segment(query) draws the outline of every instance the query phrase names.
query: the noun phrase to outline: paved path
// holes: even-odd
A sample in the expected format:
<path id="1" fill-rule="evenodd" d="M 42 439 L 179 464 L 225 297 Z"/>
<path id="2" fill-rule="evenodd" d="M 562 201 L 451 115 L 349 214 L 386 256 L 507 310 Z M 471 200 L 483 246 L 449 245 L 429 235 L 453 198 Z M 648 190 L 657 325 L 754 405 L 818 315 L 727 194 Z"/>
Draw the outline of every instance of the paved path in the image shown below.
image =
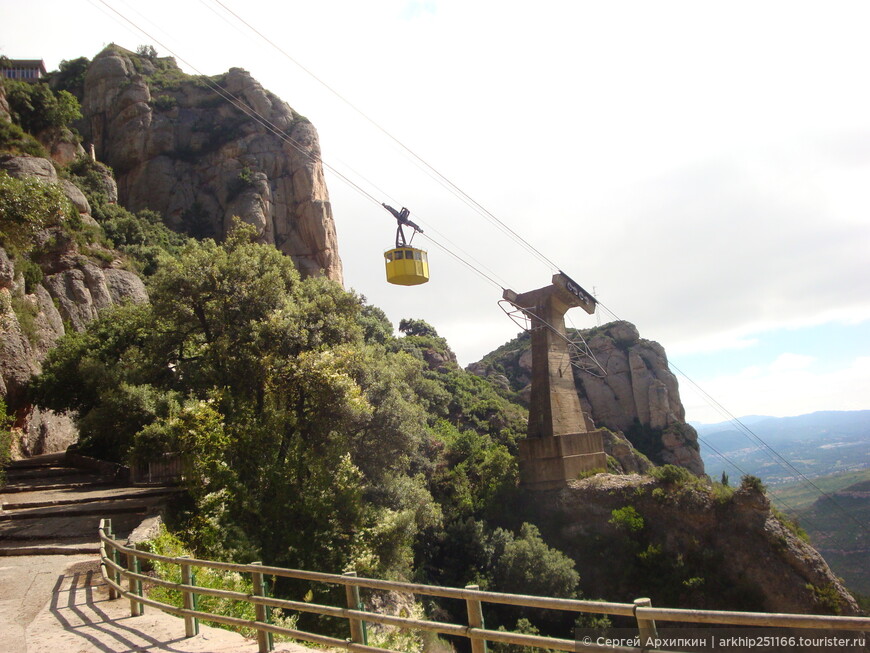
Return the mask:
<path id="1" fill-rule="evenodd" d="M 206 653 L 255 653 L 258 649 L 256 643 L 233 632 L 201 625 L 199 635 L 189 639 L 184 638 L 184 620 L 147 607 L 144 615 L 131 618 L 127 599 L 108 600 L 108 589 L 100 574 L 97 555 L 54 556 L 36 556 L 13 556 L 0 558 L 0 649 L 6 653 L 126 653 L 131 652 Z M 277 643 L 275 653 L 311 653 L 311 649 L 292 644 Z"/>
<path id="2" fill-rule="evenodd" d="M 63 454 L 51 454 L 11 463 L 7 473 L 9 484 L 0 491 L 0 650 L 4 653 L 115 653 L 139 651 L 162 651 L 172 653 L 256 653 L 256 643 L 226 630 L 200 625 L 200 635 L 186 640 L 183 620 L 147 606 L 144 615 L 131 617 L 128 599 L 110 600 L 99 569 L 98 521 L 111 516 L 115 533 L 123 539 L 148 515 L 158 513 L 160 505 L 177 490 L 164 487 L 129 487 L 100 475 L 65 466 Z M 278 644 L 276 652 L 311 653 L 311 649 L 289 644 Z"/>

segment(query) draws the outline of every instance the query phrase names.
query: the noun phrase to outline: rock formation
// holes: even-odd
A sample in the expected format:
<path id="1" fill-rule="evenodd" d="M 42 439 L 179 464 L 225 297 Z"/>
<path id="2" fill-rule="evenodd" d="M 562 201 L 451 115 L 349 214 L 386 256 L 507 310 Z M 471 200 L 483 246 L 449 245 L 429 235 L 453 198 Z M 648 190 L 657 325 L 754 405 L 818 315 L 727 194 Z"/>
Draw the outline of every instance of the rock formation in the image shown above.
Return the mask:
<path id="1" fill-rule="evenodd" d="M 162 213 L 169 227 L 198 236 L 223 237 L 235 216 L 257 227 L 262 242 L 271 243 L 291 257 L 304 275 L 323 275 L 342 283 L 342 271 L 331 208 L 324 180 L 317 134 L 311 123 L 257 83 L 246 71 L 236 68 L 216 78 L 190 77 L 182 73 L 171 59 L 150 59 L 110 45 L 92 61 L 85 79 L 81 131 L 86 142 L 94 143 L 97 158 L 114 168 L 120 203 L 134 212 L 146 208 Z"/>
<path id="2" fill-rule="evenodd" d="M 581 584 L 585 596 L 598 596 L 606 589 L 609 600 L 630 600 L 637 597 L 620 595 L 619 585 L 633 586 L 632 572 L 663 584 L 667 595 L 660 607 L 677 607 L 682 601 L 696 609 L 743 609 L 779 612 L 856 615 L 861 613 L 858 605 L 818 552 L 795 534 L 772 510 L 766 495 L 757 488 L 746 486 L 718 496 L 697 479 L 695 483 L 670 483 L 639 475 L 601 475 L 570 483 L 567 488 L 536 496 L 534 504 L 523 508 L 552 544 L 572 557 L 582 571 Z M 637 520 L 625 527 L 613 514 L 628 507 Z M 611 566 L 614 559 L 621 561 L 619 567 Z"/>
<path id="3" fill-rule="evenodd" d="M 703 475 L 704 469 L 694 429 L 685 422 L 685 411 L 681 402 L 677 380 L 669 369 L 664 348 L 658 343 L 640 338 L 635 326 L 627 322 L 615 322 L 580 333 L 592 355 L 581 359 L 583 369 L 575 369 L 575 377 L 581 404 L 589 422 L 614 432 L 605 439 L 605 450 L 618 461 L 624 471 L 645 471 L 649 466 L 637 452 L 641 452 L 657 464 L 675 464 L 686 468 L 698 475 Z M 470 366 L 469 370 L 481 376 L 507 377 L 513 389 L 527 402 L 531 375 L 531 354 L 526 333 Z"/>
<path id="4" fill-rule="evenodd" d="M 143 283 L 137 275 L 122 267 L 122 260 L 116 252 L 95 246 L 91 249 L 101 253 L 100 258 L 85 255 L 77 244 L 57 228 L 39 232 L 35 245 L 40 254 L 32 257 L 42 270 L 43 280 L 33 288 L 28 289 L 23 276 L 5 250 L 0 247 L 0 392 L 15 415 L 15 426 L 19 431 L 16 455 L 27 456 L 63 450 L 76 439 L 77 434 L 69 417 L 38 409 L 27 402 L 25 390 L 31 376 L 40 372 L 41 364 L 48 352 L 65 332 L 65 324 L 80 331 L 102 308 L 127 301 L 147 301 L 147 295 Z M 86 222 L 91 221 L 87 199 L 75 185 L 59 179 L 52 163 L 45 158 L 0 156 L 0 169 L 15 178 L 31 177 L 47 184 L 58 184 Z"/>

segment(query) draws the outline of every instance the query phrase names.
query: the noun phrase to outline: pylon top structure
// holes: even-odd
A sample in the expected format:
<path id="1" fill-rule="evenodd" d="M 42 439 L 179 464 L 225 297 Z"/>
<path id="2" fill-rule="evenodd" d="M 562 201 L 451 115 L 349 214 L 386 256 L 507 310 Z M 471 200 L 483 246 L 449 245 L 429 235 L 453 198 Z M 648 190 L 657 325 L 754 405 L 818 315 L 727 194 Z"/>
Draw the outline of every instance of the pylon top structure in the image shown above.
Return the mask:
<path id="1" fill-rule="evenodd" d="M 594 313 L 597 301 L 578 284 L 561 272 L 553 276 L 551 285 L 520 294 L 510 290 L 504 290 L 504 298 L 525 313 L 531 322 L 532 381 L 527 438 L 519 442 L 521 484 L 531 489 L 550 489 L 563 486 L 583 472 L 606 469 L 606 456 L 600 431 L 588 429 L 576 389 L 564 318 L 565 313 L 572 308 L 580 307 L 590 314 Z"/>

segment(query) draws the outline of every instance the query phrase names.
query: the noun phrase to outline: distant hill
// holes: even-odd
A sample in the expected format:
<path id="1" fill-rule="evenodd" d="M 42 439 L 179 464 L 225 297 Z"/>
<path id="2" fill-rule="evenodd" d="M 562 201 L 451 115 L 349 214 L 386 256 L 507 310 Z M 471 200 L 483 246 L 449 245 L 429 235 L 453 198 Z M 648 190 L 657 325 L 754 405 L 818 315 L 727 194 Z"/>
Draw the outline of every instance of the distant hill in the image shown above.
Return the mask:
<path id="1" fill-rule="evenodd" d="M 834 572 L 843 579 L 849 588 L 864 595 L 870 595 L 870 522 L 870 470 L 864 470 L 864 479 L 819 498 L 807 507 L 796 509 L 795 514 L 810 537 L 812 543 L 824 557 Z M 825 481 L 834 480 L 839 477 L 826 477 Z"/>
<path id="2" fill-rule="evenodd" d="M 713 479 L 718 479 L 724 470 L 732 479 L 745 473 L 760 477 L 766 484 L 775 486 L 799 480 L 799 476 L 761 443 L 766 444 L 802 474 L 809 478 L 870 468 L 870 410 L 857 411 L 822 411 L 800 416 L 780 418 L 759 416 L 740 417 L 738 421 L 707 425 L 693 424 L 698 433 L 701 452 L 707 472 Z M 716 452 L 723 454 L 726 460 Z"/>

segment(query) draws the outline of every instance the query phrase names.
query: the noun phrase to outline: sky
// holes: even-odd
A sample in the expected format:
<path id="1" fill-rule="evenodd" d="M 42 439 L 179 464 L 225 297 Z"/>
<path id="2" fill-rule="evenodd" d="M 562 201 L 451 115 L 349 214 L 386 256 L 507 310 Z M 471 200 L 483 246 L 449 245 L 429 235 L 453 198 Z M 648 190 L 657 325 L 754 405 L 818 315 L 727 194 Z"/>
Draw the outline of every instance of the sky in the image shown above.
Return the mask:
<path id="1" fill-rule="evenodd" d="M 148 43 L 190 73 L 214 75 L 239 66 L 309 119 L 319 133 L 347 285 L 384 310 L 395 325 L 403 318 L 425 319 L 446 337 L 464 366 L 516 336 L 518 328 L 497 305 L 504 287 L 522 292 L 547 285 L 558 268 L 596 295 L 603 307 L 591 317 L 578 308 L 568 313 L 568 325 L 585 328 L 617 318 L 636 323 L 642 337 L 661 342 L 678 371 L 688 419 L 707 423 L 750 414 L 781 416 L 870 408 L 870 90 L 866 69 L 870 56 L 870 4 L 863 2 L 630 2 L 442 0 L 335 0 L 268 2 L 261 0 L 79 0 L 0 0 L 0 54 L 15 58 L 43 58 L 51 71 L 63 60 L 93 56 L 112 41 L 131 50 Z M 429 250 L 432 280 L 410 289 L 385 283 L 382 253 L 394 243 L 394 219 L 356 187 L 395 207 L 406 206 L 425 233 L 414 244 Z M 519 244 L 456 192 L 457 187 L 530 245 Z M 422 160 L 450 181 L 441 182 Z"/>

